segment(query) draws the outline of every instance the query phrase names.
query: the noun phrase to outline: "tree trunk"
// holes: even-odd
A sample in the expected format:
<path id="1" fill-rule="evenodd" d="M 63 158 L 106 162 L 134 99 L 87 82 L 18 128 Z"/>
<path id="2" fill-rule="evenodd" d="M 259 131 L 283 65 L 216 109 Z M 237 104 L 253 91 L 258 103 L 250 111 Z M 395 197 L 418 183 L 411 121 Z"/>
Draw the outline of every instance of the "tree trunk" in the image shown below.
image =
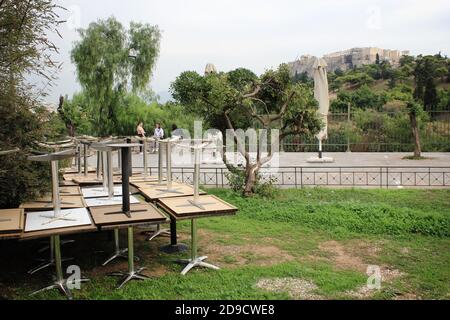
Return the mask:
<path id="1" fill-rule="evenodd" d="M 245 184 L 243 192 L 244 196 L 249 196 L 253 194 L 254 193 L 254 189 L 257 182 L 257 175 L 259 168 L 260 164 L 254 164 L 256 165 L 246 167 L 246 172 L 245 176 L 246 176 L 245 180 Z"/>
<path id="2" fill-rule="evenodd" d="M 421 148 L 419 130 L 417 124 L 417 118 L 415 113 L 413 112 L 410 113 L 410 118 L 412 133 L 414 140 L 415 147 L 414 150 L 414 157 L 421 157 Z"/>
<path id="3" fill-rule="evenodd" d="M 68 124 L 67 127 L 69 134 L 70 137 L 74 137 L 75 135 L 75 126 L 72 124 Z"/>

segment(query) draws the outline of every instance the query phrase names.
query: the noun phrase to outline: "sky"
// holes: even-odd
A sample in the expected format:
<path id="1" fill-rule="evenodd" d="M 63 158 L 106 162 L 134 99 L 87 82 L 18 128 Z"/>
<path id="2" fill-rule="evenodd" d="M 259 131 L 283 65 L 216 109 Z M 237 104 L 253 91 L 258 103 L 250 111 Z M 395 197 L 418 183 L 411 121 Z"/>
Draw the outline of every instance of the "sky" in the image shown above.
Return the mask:
<path id="1" fill-rule="evenodd" d="M 305 53 L 317 56 L 354 47 L 364 47 L 373 46 L 388 49 L 409 50 L 413 55 L 442 53 L 450 56 L 450 1 L 446 0 L 341 0 L 337 1 L 325 0 L 230 0 L 224 1 L 204 0 L 56 0 L 68 10 L 61 13 L 61 17 L 68 22 L 60 27 L 61 39 L 55 35 L 48 35 L 61 50 L 57 59 L 64 64 L 57 80 L 45 100 L 49 103 L 56 104 L 60 95 L 71 95 L 80 90 L 75 68 L 70 59 L 70 52 L 75 41 L 79 40 L 78 29 L 88 27 L 89 23 L 113 16 L 127 27 L 132 20 L 158 26 L 162 32 L 159 56 L 150 85 L 153 91 L 161 95 L 162 100 L 167 100 L 170 83 L 183 71 L 193 70 L 203 74 L 206 63 L 213 63 L 219 71 L 227 71 L 240 67 L 248 68 L 259 74 L 270 68 L 276 68 L 279 64 L 292 61 Z"/>

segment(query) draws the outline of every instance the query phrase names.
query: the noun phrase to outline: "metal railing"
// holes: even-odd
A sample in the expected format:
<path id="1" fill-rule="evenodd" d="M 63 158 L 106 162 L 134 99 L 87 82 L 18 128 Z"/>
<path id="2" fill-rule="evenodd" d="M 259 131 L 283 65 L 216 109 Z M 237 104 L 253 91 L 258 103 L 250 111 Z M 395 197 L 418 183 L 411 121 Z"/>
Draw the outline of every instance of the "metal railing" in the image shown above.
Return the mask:
<path id="1" fill-rule="evenodd" d="M 347 151 L 360 152 L 410 152 L 414 149 L 414 145 L 408 117 L 405 113 L 367 110 L 357 110 L 350 114 L 346 112 L 331 112 L 328 117 L 328 139 L 323 143 L 324 152 L 343 152 Z M 428 111 L 426 120 L 420 123 L 420 132 L 422 151 L 427 152 L 439 151 L 443 152 L 450 151 L 450 111 Z M 316 138 L 310 134 L 302 136 L 290 136 L 283 141 L 283 150 L 287 152 L 316 152 L 318 148 Z"/>
<path id="2" fill-rule="evenodd" d="M 272 181 L 274 185 L 285 188 L 301 188 L 311 186 L 340 187 L 361 187 L 384 188 L 400 187 L 411 188 L 446 188 L 450 187 L 450 167 L 412 166 L 351 166 L 299 167 L 294 166 L 290 167 L 280 167 L 275 170 L 272 168 L 263 168 L 260 172 L 262 181 Z M 202 185 L 212 187 L 224 188 L 228 187 L 229 182 L 227 176 L 228 170 L 225 168 L 201 168 L 200 175 L 200 180 Z M 172 177 L 173 181 L 178 182 L 192 184 L 194 171 L 193 167 L 174 167 L 172 170 Z M 151 175 L 157 175 L 158 171 L 157 167 L 149 167 L 149 171 Z M 137 167 L 136 169 L 144 169 Z"/>

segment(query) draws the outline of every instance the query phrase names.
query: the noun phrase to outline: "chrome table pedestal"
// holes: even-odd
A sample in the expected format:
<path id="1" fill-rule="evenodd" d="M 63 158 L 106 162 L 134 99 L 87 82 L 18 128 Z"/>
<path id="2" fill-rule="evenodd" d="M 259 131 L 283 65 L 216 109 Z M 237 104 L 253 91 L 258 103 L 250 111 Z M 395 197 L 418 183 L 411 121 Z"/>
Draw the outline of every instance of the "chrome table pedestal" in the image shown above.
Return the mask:
<path id="1" fill-rule="evenodd" d="M 160 143 L 165 146 L 166 156 L 166 188 L 156 189 L 163 194 L 169 193 L 176 194 L 183 194 L 183 192 L 180 192 L 178 188 L 174 188 L 172 182 L 172 144 L 180 139 L 178 138 L 173 138 L 171 139 L 161 140 Z M 162 181 L 162 167 L 159 163 L 158 174 L 158 185 L 160 185 Z"/>
<path id="2" fill-rule="evenodd" d="M 32 275 L 46 268 L 55 266 L 54 244 L 54 240 L 51 236 L 49 246 L 43 248 L 38 252 L 42 252 L 48 249 L 50 254 L 49 259 L 36 259 L 42 263 L 40 264 L 34 268 L 28 271 L 28 274 Z M 74 258 L 62 258 L 61 260 L 62 262 L 74 260 Z M 67 240 L 65 243 L 72 242 L 74 242 L 74 240 Z M 60 245 L 64 245 L 64 242 L 65 241 L 60 241 Z"/>
<path id="3" fill-rule="evenodd" d="M 177 261 L 182 264 L 187 264 L 181 273 L 182 275 L 186 275 L 189 271 L 195 267 L 201 267 L 213 269 L 218 271 L 220 268 L 211 264 L 204 262 L 207 258 L 207 256 L 197 257 L 197 223 L 196 219 L 191 219 L 191 259 L 182 259 Z"/>
<path id="4" fill-rule="evenodd" d="M 75 151 L 73 150 L 66 151 L 50 154 L 38 156 L 32 156 L 27 159 L 34 161 L 43 162 L 47 161 L 51 162 L 52 190 L 52 202 L 48 205 L 52 205 L 54 210 L 54 215 L 42 215 L 42 217 L 48 218 L 50 223 L 60 220 L 67 220 L 69 221 L 74 220 L 60 214 L 61 208 L 60 190 L 59 183 L 59 179 L 58 160 L 61 160 L 69 158 L 75 155 Z M 29 274 L 33 274 L 39 271 L 52 266 L 55 265 L 55 260 L 54 249 L 55 245 L 54 240 L 51 236 L 50 243 L 48 247 L 41 248 L 38 252 L 42 252 L 49 249 L 50 255 L 49 260 L 43 259 L 41 264 L 34 268 L 28 271 Z M 62 245 L 60 239 L 58 245 Z M 63 259 L 67 261 L 72 259 Z M 70 240 L 64 243 L 72 241 L 74 240 Z"/>
<path id="5" fill-rule="evenodd" d="M 109 214 L 123 214 L 129 218 L 131 218 L 131 212 L 139 212 L 142 210 L 131 210 L 130 204 L 129 180 L 131 173 L 131 169 L 132 165 L 131 160 L 131 148 L 140 145 L 128 143 L 130 144 L 111 144 L 110 147 L 121 149 L 122 173 L 122 211 L 114 212 Z M 132 280 L 146 280 L 148 277 L 140 273 L 146 268 L 135 269 L 134 260 L 134 233 L 133 226 L 128 226 L 128 272 L 119 272 L 113 273 L 110 275 L 124 277 L 117 288 L 117 289 L 121 289 L 125 284 Z"/>
<path id="6" fill-rule="evenodd" d="M 101 161 L 98 161 L 102 169 L 103 189 L 107 191 L 108 197 L 111 200 L 114 196 L 113 166 L 112 157 L 112 152 L 115 150 L 106 143 L 104 142 L 102 143 L 95 143 L 91 144 L 91 148 L 98 151 L 96 152 L 101 155 Z M 114 231 L 114 252 L 101 266 L 105 266 L 114 260 L 119 258 L 126 259 L 128 249 L 121 249 L 120 246 L 119 230 L 117 227 Z M 138 259 L 137 257 L 134 259 Z"/>
<path id="7" fill-rule="evenodd" d="M 147 241 L 151 241 L 157 237 L 160 236 L 170 236 L 171 234 L 169 229 L 161 229 L 161 225 L 159 224 L 157 224 L 157 228 L 156 231 L 152 232 L 146 232 L 146 235 L 148 235 Z"/>
<path id="8" fill-rule="evenodd" d="M 116 272 L 111 274 L 111 276 L 118 276 L 123 278 L 119 283 L 117 289 L 120 289 L 131 280 L 145 280 L 150 278 L 140 273 L 146 268 L 140 268 L 136 270 L 134 263 L 134 246 L 133 227 L 129 225 L 128 230 L 128 272 Z"/>
<path id="9" fill-rule="evenodd" d="M 115 250 L 113 254 L 101 265 L 105 266 L 116 259 L 126 259 L 128 258 L 127 251 L 128 253 L 128 248 L 121 249 L 120 247 L 119 240 L 119 229 L 114 229 L 114 244 Z M 139 257 L 135 256 L 133 260 L 140 261 Z"/>
<path id="10" fill-rule="evenodd" d="M 188 247 L 184 244 L 178 243 L 177 228 L 177 224 L 176 220 L 172 217 L 170 217 L 170 244 L 160 247 L 159 251 L 169 254 L 184 252 L 188 251 Z"/>
<path id="11" fill-rule="evenodd" d="M 89 279 L 75 279 L 70 282 L 63 277 L 62 264 L 60 245 L 60 235 L 53 235 L 51 240 L 54 246 L 54 255 L 55 259 L 54 263 L 56 271 L 56 277 L 55 282 L 51 285 L 43 288 L 31 294 L 34 295 L 46 291 L 50 290 L 57 289 L 69 299 L 73 299 L 73 295 L 70 289 L 81 284 L 89 281 Z"/>

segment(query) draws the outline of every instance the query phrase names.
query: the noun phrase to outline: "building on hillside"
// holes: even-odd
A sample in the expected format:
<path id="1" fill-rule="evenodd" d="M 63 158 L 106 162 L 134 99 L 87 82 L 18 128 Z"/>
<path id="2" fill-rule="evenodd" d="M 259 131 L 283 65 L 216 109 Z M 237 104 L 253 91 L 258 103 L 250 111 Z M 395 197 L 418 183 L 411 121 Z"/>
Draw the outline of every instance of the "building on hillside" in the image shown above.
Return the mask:
<path id="1" fill-rule="evenodd" d="M 343 71 L 351 69 L 355 67 L 360 67 L 364 65 L 377 63 L 376 62 L 378 54 L 380 61 L 388 61 L 394 66 L 398 65 L 402 56 L 409 55 L 409 51 L 403 51 L 377 48 L 373 47 L 368 47 L 364 48 L 352 48 L 344 51 L 336 52 L 324 55 L 323 58 L 328 64 L 328 71 L 335 71 L 339 69 Z M 310 55 L 304 55 L 295 61 L 289 63 L 293 74 L 297 73 L 300 74 L 306 72 L 312 77 L 312 66 L 314 62 L 314 57 Z"/>

